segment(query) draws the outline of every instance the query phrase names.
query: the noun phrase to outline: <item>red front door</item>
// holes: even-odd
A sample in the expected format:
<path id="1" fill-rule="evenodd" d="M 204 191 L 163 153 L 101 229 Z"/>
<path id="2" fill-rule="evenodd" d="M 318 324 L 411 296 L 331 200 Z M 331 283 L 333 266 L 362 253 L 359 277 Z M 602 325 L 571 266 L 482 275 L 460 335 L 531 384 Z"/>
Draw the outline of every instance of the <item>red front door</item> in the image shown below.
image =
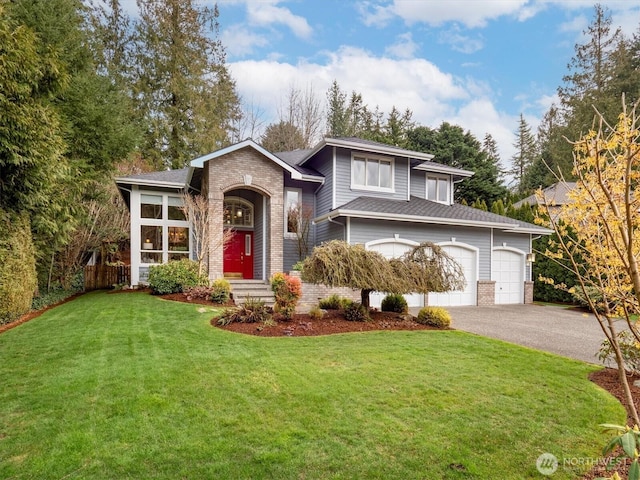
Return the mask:
<path id="1" fill-rule="evenodd" d="M 253 279 L 253 232 L 241 231 L 235 231 L 231 240 L 224 250 L 224 260 L 223 267 L 225 276 L 249 279 Z"/>

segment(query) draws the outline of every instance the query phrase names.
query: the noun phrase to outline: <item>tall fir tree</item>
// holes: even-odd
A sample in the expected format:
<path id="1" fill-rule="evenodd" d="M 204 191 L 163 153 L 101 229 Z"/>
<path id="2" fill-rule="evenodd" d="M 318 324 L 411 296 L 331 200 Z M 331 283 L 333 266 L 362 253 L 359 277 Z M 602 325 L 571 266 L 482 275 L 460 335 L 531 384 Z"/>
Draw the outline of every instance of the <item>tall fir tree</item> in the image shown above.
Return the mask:
<path id="1" fill-rule="evenodd" d="M 525 177 L 528 171 L 534 163 L 539 155 L 535 137 L 532 133 L 529 125 L 521 113 L 516 134 L 516 140 L 514 144 L 516 151 L 512 158 L 512 168 L 509 173 L 513 176 L 514 182 L 514 190 L 521 195 L 526 193 L 526 186 L 524 182 Z"/>
<path id="2" fill-rule="evenodd" d="M 220 148 L 228 144 L 234 124 L 240 114 L 239 100 L 235 85 L 226 67 L 225 51 L 219 39 L 218 9 L 199 6 L 196 0 L 137 0 L 140 18 L 135 27 L 135 39 L 134 54 L 136 70 L 134 74 L 134 97 L 140 116 L 146 120 L 146 129 L 142 151 L 145 156 L 153 159 L 157 167 L 183 168 L 194 157 Z"/>
<path id="3" fill-rule="evenodd" d="M 553 129 L 547 129 L 546 136 L 540 139 L 543 158 L 555 174 L 567 179 L 572 179 L 572 142 L 576 141 L 593 128 L 596 111 L 601 113 L 610 124 L 615 124 L 621 99 L 624 93 L 628 106 L 640 97 L 640 45 L 632 38 L 626 39 L 619 28 L 613 28 L 610 11 L 598 3 L 594 8 L 594 17 L 584 32 L 585 43 L 576 44 L 574 55 L 568 65 L 568 72 L 563 78 L 563 84 L 558 88 L 559 104 L 553 106 L 547 113 L 553 117 Z M 547 175 L 545 184 L 555 180 L 555 175 Z"/>

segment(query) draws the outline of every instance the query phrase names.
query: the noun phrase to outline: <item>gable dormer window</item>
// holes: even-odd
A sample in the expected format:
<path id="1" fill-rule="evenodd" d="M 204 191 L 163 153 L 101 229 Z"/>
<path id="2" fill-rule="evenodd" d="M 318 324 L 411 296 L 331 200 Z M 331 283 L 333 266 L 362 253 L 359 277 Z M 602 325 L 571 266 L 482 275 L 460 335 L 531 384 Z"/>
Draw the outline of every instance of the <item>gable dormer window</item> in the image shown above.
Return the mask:
<path id="1" fill-rule="evenodd" d="M 352 155 L 351 172 L 351 189 L 358 189 L 393 192 L 394 178 L 394 161 L 392 158 L 363 155 Z"/>
<path id="2" fill-rule="evenodd" d="M 437 202 L 447 204 L 451 204 L 451 187 L 450 178 L 447 176 L 443 176 L 428 174 L 426 178 L 426 187 L 427 199 Z"/>

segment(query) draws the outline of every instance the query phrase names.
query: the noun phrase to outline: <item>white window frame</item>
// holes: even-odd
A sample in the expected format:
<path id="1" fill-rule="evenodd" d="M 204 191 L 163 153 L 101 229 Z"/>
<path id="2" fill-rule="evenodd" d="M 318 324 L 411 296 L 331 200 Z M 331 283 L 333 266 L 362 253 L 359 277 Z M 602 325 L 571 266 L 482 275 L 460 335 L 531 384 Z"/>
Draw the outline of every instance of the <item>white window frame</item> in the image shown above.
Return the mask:
<path id="1" fill-rule="evenodd" d="M 138 198 L 139 205 L 137 209 L 138 213 L 137 226 L 138 232 L 136 236 L 139 240 L 137 247 L 139 258 L 139 265 L 145 267 L 169 263 L 169 254 L 177 252 L 169 249 L 169 227 L 187 228 L 189 233 L 189 246 L 187 251 L 180 251 L 179 254 L 185 258 L 191 259 L 193 245 L 191 224 L 186 220 L 168 220 L 169 197 L 180 198 L 179 195 L 169 193 L 150 191 L 140 191 Z M 144 218 L 141 217 L 141 210 L 142 198 L 146 195 L 162 196 L 162 218 L 158 219 Z M 140 235 L 140 231 L 143 226 L 152 226 L 161 227 L 162 231 L 162 249 L 148 249 L 141 248 L 143 240 Z M 147 263 L 142 260 L 144 251 L 151 253 L 160 253 L 162 258 L 161 263 Z"/>
<path id="2" fill-rule="evenodd" d="M 288 192 L 296 192 L 298 195 L 298 203 L 302 205 L 302 188 L 297 188 L 285 187 L 284 192 L 283 204 L 284 206 L 284 223 L 283 227 L 284 231 L 284 238 L 295 239 L 297 238 L 297 234 L 294 232 L 288 232 L 288 212 L 290 207 L 287 200 L 288 196 Z"/>
<path id="3" fill-rule="evenodd" d="M 249 201 L 241 197 L 231 196 L 226 196 L 223 201 L 223 217 L 222 221 L 225 228 L 243 229 L 244 228 L 253 228 L 255 221 L 255 212 L 254 205 Z M 250 221 L 246 224 L 229 224 L 225 223 L 224 214 L 224 210 L 227 204 L 241 205 L 249 210 L 250 214 Z"/>
<path id="4" fill-rule="evenodd" d="M 427 173 L 425 180 L 425 198 L 432 201 L 448 205 L 452 204 L 452 191 L 451 180 L 450 176 L 433 174 Z M 429 198 L 429 179 L 436 180 L 436 198 Z M 438 198 L 438 194 L 440 190 L 439 186 L 441 182 L 446 184 L 446 199 L 442 200 Z"/>
<path id="5" fill-rule="evenodd" d="M 353 153 L 351 160 L 351 184 L 350 186 L 352 190 L 364 190 L 391 193 L 395 193 L 395 160 L 393 157 L 389 157 L 366 154 L 359 154 Z M 384 187 L 380 186 L 380 175 L 378 175 L 378 185 L 367 185 L 367 170 L 369 162 L 378 164 L 378 173 L 380 162 L 386 162 L 390 163 L 391 171 L 391 187 Z M 364 184 L 355 183 L 355 178 L 354 165 L 356 160 L 365 160 Z"/>

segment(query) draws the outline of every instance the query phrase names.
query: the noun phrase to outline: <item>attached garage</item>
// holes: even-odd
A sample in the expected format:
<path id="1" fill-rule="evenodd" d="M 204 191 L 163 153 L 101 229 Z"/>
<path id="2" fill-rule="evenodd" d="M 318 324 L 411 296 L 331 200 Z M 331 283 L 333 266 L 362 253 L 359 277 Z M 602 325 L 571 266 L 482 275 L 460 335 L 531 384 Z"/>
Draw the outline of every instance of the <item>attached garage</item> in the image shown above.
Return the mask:
<path id="1" fill-rule="evenodd" d="M 495 281 L 495 304 L 519 304 L 524 303 L 525 254 L 524 252 L 515 249 L 501 248 L 492 250 L 492 280 Z"/>
<path id="2" fill-rule="evenodd" d="M 393 238 L 395 239 L 386 239 L 370 242 L 366 245 L 367 249 L 379 252 L 386 258 L 395 258 L 399 257 L 419 244 L 413 241 Z M 415 293 L 404 295 L 409 307 L 420 307 L 424 306 L 424 295 Z M 379 292 L 372 292 L 370 295 L 370 305 L 376 308 L 380 308 L 381 302 L 387 294 Z"/>
<path id="3" fill-rule="evenodd" d="M 462 267 L 465 275 L 466 286 L 464 290 L 441 293 L 429 293 L 428 305 L 432 306 L 454 306 L 477 305 L 477 299 L 478 258 L 478 250 L 471 246 L 458 244 L 440 244 L 444 251 L 457 260 Z"/>

